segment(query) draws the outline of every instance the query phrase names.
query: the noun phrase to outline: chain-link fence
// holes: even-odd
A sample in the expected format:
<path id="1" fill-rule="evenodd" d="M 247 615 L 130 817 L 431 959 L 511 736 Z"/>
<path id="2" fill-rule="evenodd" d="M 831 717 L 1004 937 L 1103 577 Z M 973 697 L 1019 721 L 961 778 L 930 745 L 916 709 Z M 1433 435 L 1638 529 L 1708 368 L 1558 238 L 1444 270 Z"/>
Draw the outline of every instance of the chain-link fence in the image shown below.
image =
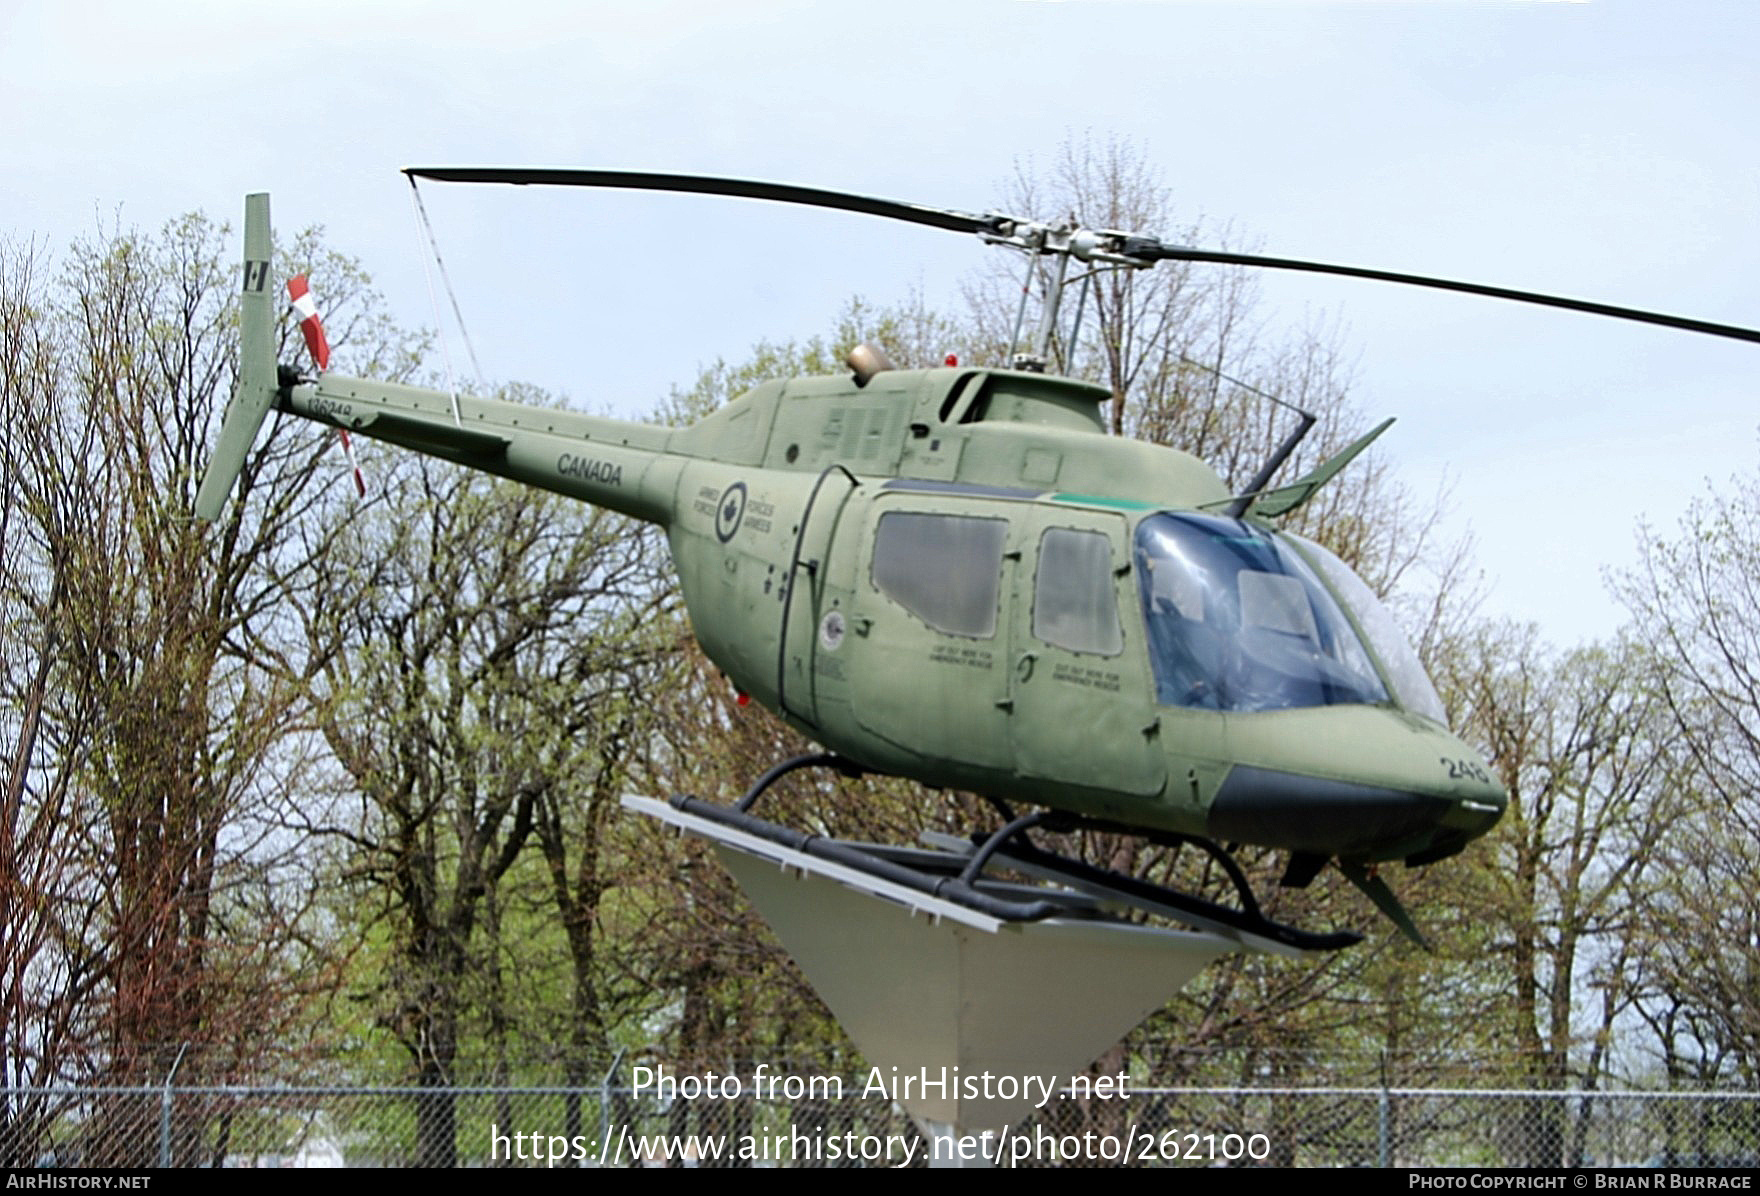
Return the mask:
<path id="1" fill-rule="evenodd" d="M 924 1165 L 932 1149 L 957 1150 L 957 1142 L 929 1143 L 889 1099 L 862 1095 L 862 1082 L 815 1076 L 760 1097 L 753 1088 L 660 1101 L 629 1088 L 142 1087 L 1 1090 L 0 1156 L 13 1165 L 134 1167 L 443 1166 L 797 1166 Z M 1004 1138 L 975 1145 L 1013 1165 L 1580 1166 L 1754 1166 L 1760 1163 L 1760 1094 L 1377 1088 L 1254 1088 L 1133 1088 L 1126 1099 L 1058 1096 Z"/>

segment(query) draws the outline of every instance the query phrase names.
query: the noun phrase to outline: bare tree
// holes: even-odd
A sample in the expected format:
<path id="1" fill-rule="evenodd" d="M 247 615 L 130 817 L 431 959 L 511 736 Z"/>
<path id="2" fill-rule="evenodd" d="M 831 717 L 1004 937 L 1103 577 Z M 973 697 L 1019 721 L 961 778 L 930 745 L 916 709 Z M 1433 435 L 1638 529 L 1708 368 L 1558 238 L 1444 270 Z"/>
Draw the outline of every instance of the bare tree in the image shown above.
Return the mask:
<path id="1" fill-rule="evenodd" d="M 299 789 L 304 761 L 283 739 L 299 722 L 299 697 L 283 673 L 279 592 L 304 563 L 287 526 L 325 499 L 314 468 L 323 444 L 310 436 L 270 435 L 247 464 L 242 486 L 270 494 L 210 530 L 189 516 L 198 479 L 234 377 L 235 273 L 225 229 L 195 215 L 173 222 L 154 238 L 115 230 L 75 245 L 53 275 L 35 246 L 0 252 L 5 474 L 0 575 L 0 724 L 8 738 L 0 835 L 0 1052 L 14 1084 L 98 1077 L 130 1082 L 162 1079 L 182 1055 L 185 1078 L 253 1072 L 295 1040 L 289 1020 L 323 974 L 300 942 L 310 923 L 313 885 L 264 805 Z M 372 298 L 343 260 L 321 258 L 339 311 L 371 311 Z M 371 314 L 357 332 L 387 331 Z M 14 1136 L 23 1150 L 42 1125 Z"/>
<path id="2" fill-rule="evenodd" d="M 1685 882 L 1655 894 L 1645 913 L 1656 929 L 1654 949 L 1644 961 L 1652 991 L 1646 1009 L 1671 1077 L 1722 1078 L 1731 1073 L 1750 1084 L 1760 1073 L 1760 902 L 1753 881 L 1760 859 L 1760 626 L 1760 481 L 1750 475 L 1693 506 L 1672 539 L 1644 530 L 1641 567 L 1619 580 L 1622 594 L 1657 663 L 1663 700 L 1672 718 L 1675 748 L 1690 763 L 1692 804 L 1664 843 L 1668 864 Z"/>
<path id="3" fill-rule="evenodd" d="M 451 1093 L 461 1067 L 505 1064 L 514 1014 L 500 986 L 503 966 L 529 958 L 501 938 L 512 876 L 535 842 L 572 959 L 568 1073 L 577 1082 L 606 1039 L 597 1004 L 593 946 L 602 867 L 597 838 L 618 797 L 622 758 L 641 737 L 644 677 L 658 655 L 647 625 L 665 607 L 665 591 L 655 589 L 653 538 L 614 517 L 441 463 L 410 458 L 386 482 L 385 501 L 325 561 L 322 580 L 303 607 L 314 658 L 323 661 L 316 683 L 319 725 L 363 806 L 358 819 L 329 828 L 350 842 L 360 891 L 391 935 L 391 968 L 372 996 L 379 1021 L 405 1049 L 418 1084 L 434 1091 L 418 1108 L 417 1161 L 448 1166 L 456 1157 L 456 1120 Z"/>
<path id="4" fill-rule="evenodd" d="M 1490 946 L 1512 987 L 1505 1024 L 1525 1082 L 1548 1089 L 1574 1084 L 1593 1089 L 1634 1062 L 1615 1051 L 1616 1030 L 1631 1014 L 1642 991 L 1637 964 L 1649 941 L 1643 911 L 1648 893 L 1686 880 L 1666 872 L 1663 848 L 1684 811 L 1683 773 L 1670 749 L 1672 730 L 1648 652 L 1636 642 L 1584 648 L 1555 660 L 1538 644 L 1531 628 L 1487 627 L 1463 659 L 1471 662 L 1469 732 L 1489 746 L 1489 759 L 1511 790 L 1510 810 L 1491 840 L 1492 871 L 1487 874 L 1485 919 L 1497 929 Z M 1570 1165 L 1581 1152 L 1580 1126 L 1570 1126 L 1559 1106 L 1529 1109 L 1526 1156 L 1549 1165 Z"/>

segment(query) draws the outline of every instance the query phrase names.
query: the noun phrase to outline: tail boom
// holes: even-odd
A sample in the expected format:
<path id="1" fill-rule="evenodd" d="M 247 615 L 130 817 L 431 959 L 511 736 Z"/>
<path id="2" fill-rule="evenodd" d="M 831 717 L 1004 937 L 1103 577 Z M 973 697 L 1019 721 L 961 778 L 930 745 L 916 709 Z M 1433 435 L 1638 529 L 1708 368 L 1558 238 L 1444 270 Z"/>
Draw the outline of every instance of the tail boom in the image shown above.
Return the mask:
<path id="1" fill-rule="evenodd" d="M 663 526 L 671 521 L 682 462 L 669 453 L 671 429 L 466 395 L 458 396 L 455 422 L 452 394 L 431 389 L 328 374 L 318 380 L 286 389 L 279 407 L 289 413 L 546 489 Z"/>

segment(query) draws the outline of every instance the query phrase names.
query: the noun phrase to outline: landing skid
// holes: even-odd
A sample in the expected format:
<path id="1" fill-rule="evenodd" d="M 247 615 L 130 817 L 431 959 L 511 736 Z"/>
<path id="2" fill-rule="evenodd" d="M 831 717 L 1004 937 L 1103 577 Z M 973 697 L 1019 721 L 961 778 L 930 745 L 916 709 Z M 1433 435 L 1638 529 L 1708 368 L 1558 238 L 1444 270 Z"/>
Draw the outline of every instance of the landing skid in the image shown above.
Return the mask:
<path id="1" fill-rule="evenodd" d="M 853 872 L 904 894 L 919 894 L 925 909 L 942 917 L 950 910 L 967 910 L 986 924 L 1032 922 L 1053 918 L 1117 920 L 1117 914 L 1133 912 L 1158 916 L 1262 950 L 1288 954 L 1338 950 L 1359 943 L 1363 936 L 1349 932 L 1318 934 L 1282 924 L 1264 916 L 1239 865 L 1219 846 L 1199 837 L 1149 832 L 1067 814 L 1043 811 L 1016 817 L 1007 806 L 996 803 L 1008 821 L 999 831 L 966 839 L 938 834 L 925 835 L 926 849 L 857 843 L 809 834 L 757 817 L 749 810 L 773 782 L 800 768 L 825 767 L 856 777 L 865 770 L 835 755 L 800 756 L 770 769 L 733 807 L 688 796 L 673 797 L 669 805 L 680 812 Z M 1240 899 L 1240 909 L 1042 849 L 1026 837 L 1034 828 L 1055 832 L 1085 829 L 1137 835 L 1165 845 L 1191 845 L 1207 852 L 1228 874 Z M 1013 883 L 985 877 L 985 868 L 994 861 L 1053 886 Z"/>

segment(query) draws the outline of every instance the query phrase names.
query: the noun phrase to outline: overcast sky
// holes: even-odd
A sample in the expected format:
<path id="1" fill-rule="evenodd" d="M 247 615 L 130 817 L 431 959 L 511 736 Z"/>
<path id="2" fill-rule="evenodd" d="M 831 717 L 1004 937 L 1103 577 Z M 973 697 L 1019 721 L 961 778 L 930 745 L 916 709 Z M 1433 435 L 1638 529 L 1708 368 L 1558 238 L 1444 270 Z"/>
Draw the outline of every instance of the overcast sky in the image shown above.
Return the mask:
<path id="1" fill-rule="evenodd" d="M 1679 2 L 972 0 L 472 3 L 0 0 L 0 237 L 42 237 L 57 248 L 115 214 L 145 228 L 195 208 L 236 221 L 246 191 L 271 190 L 279 228 L 324 224 L 331 244 L 362 259 L 406 323 L 435 325 L 403 165 L 511 164 L 662 170 L 774 179 L 980 212 L 998 204 L 1016 163 L 1050 158 L 1067 136 L 1127 137 L 1158 163 L 1188 217 L 1228 224 L 1266 252 L 1470 279 L 1760 326 L 1760 16 L 1750 4 Z M 1478 300 L 1338 280 L 1266 277 L 1263 311 L 1293 328 L 1323 311 L 1338 317 L 1359 363 L 1356 399 L 1369 415 L 1401 418 L 1381 444 L 1404 480 L 1424 493 L 1453 478 L 1454 528 L 1474 530 L 1496 613 L 1534 620 L 1560 645 L 1613 633 L 1624 617 L 1601 583 L 1602 570 L 1631 566 L 1639 518 L 1671 529 L 1694 495 L 1756 465 L 1760 347 Z M 949 308 L 986 251 L 971 238 L 863 217 L 729 200 L 431 185 L 423 192 L 484 369 L 634 415 L 717 357 L 740 358 L 754 341 L 821 332 L 852 293 L 891 302 L 917 288 Z"/>

